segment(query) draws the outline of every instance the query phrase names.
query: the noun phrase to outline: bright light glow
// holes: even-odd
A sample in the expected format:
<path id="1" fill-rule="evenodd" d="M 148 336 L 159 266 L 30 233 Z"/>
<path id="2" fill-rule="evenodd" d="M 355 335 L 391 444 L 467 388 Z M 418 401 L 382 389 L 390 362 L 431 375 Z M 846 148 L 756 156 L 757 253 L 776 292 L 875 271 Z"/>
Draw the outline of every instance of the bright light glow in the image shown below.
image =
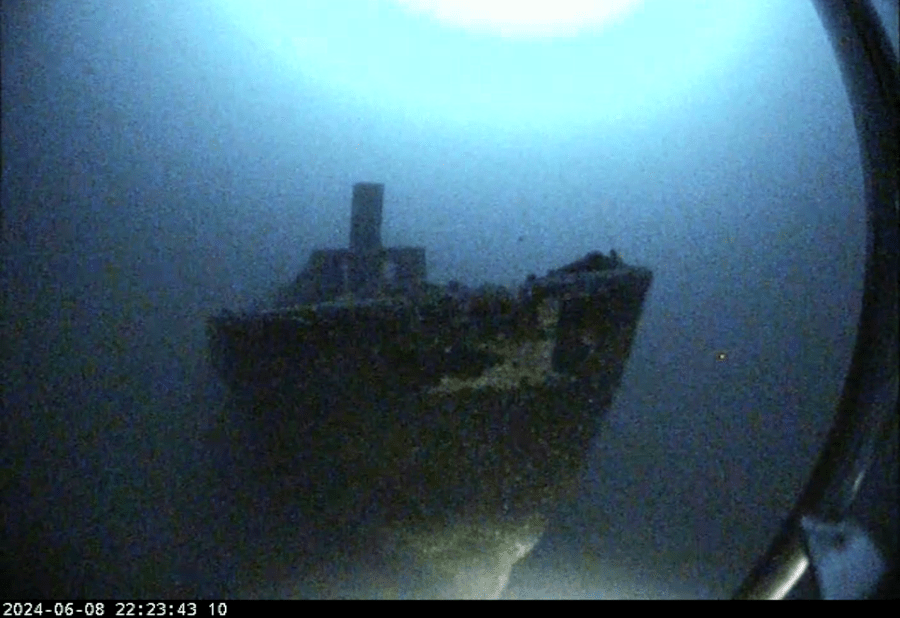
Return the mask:
<path id="1" fill-rule="evenodd" d="M 606 24 L 628 12 L 643 0 L 403 0 L 394 0 L 410 9 L 430 15 L 446 23 L 474 30 L 482 30 L 506 36 L 567 36 Z"/>
<path id="2" fill-rule="evenodd" d="M 414 0 L 329 0 L 297 2 L 293 0 L 219 0 L 249 37 L 274 49 L 278 72 L 291 71 L 324 96 L 336 96 L 334 105 L 365 105 L 375 113 L 461 126 L 480 124 L 545 131 L 649 122 L 656 116 L 675 114 L 677 106 L 689 106 L 691 98 L 703 97 L 729 71 L 735 71 L 735 52 L 740 52 L 746 35 L 757 29 L 766 4 L 755 0 L 613 0 L 609 2 L 510 0 L 506 2 Z"/>

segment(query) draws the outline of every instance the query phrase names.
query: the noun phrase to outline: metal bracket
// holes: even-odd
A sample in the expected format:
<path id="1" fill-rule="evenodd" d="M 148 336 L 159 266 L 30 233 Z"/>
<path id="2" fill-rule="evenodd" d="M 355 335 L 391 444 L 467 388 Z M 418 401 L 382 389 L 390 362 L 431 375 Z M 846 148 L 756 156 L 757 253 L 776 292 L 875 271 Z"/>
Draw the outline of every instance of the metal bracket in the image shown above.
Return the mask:
<path id="1" fill-rule="evenodd" d="M 822 599 L 865 599 L 873 593 L 886 570 L 886 562 L 863 528 L 849 521 L 831 523 L 807 515 L 800 521 L 808 556 Z"/>

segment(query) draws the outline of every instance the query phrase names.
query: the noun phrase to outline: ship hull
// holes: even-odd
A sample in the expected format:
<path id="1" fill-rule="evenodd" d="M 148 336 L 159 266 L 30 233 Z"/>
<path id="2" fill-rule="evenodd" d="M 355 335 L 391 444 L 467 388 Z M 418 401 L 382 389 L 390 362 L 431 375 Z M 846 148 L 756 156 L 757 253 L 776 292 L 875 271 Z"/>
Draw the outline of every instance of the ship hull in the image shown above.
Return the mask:
<path id="1" fill-rule="evenodd" d="M 599 421 L 609 410 L 623 373 L 653 274 L 645 268 L 625 268 L 539 280 L 517 299 L 462 300 L 445 297 L 411 301 L 327 303 L 247 316 L 215 316 L 207 322 L 212 361 L 245 416 L 256 424 L 272 452 L 280 453 L 294 470 L 297 483 L 320 503 L 338 500 L 345 512 L 378 510 L 385 518 L 425 523 L 457 516 L 520 517 L 543 512 L 576 489 L 579 475 Z"/>

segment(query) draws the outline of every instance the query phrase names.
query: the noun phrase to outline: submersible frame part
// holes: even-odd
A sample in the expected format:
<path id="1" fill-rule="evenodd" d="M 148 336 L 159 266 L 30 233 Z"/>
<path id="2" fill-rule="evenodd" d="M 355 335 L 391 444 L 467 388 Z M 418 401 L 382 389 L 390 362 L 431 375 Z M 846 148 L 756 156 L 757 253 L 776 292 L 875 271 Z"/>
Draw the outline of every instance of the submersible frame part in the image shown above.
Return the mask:
<path id="1" fill-rule="evenodd" d="M 814 5 L 828 33 L 840 67 L 856 124 L 864 175 L 867 216 L 867 254 L 862 307 L 854 351 L 833 426 L 806 487 L 778 536 L 735 594 L 738 599 L 783 599 L 812 565 L 822 596 L 827 597 L 828 564 L 817 564 L 806 522 L 814 521 L 832 525 L 843 525 L 865 475 L 873 462 L 878 442 L 885 441 L 896 415 L 898 391 L 898 177 L 900 132 L 900 83 L 897 58 L 870 0 L 814 0 Z"/>

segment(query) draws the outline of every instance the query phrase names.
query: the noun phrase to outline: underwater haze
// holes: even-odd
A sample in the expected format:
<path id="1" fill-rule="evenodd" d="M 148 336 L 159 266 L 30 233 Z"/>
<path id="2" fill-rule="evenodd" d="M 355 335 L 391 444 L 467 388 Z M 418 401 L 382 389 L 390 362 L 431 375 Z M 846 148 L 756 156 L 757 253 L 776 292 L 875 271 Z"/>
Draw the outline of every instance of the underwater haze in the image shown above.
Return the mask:
<path id="1" fill-rule="evenodd" d="M 2 585 L 13 596 L 81 597 L 376 596 L 371 577 L 333 555 L 334 571 L 312 582 L 303 555 L 335 551 L 295 519 L 286 491 L 256 471 L 265 454 L 252 449 L 206 359 L 204 318 L 220 310 L 254 308 L 297 275 L 314 248 L 348 245 L 352 184 L 361 181 L 385 183 L 383 244 L 426 246 L 430 281 L 513 284 L 594 252 L 615 249 L 626 262 L 652 268 L 654 277 L 621 387 L 586 466 L 581 497 L 559 508 L 534 550 L 513 568 L 504 598 L 719 598 L 730 595 L 771 540 L 804 485 L 830 425 L 855 340 L 865 259 L 864 187 L 853 118 L 830 43 L 811 3 L 802 0 L 644 1 L 606 26 L 567 37 L 511 40 L 440 24 L 391 2 L 278 3 L 229 0 L 161 0 L 150 3 L 53 0 L 3 7 L 2 171 L 5 382 L 2 426 Z"/>

